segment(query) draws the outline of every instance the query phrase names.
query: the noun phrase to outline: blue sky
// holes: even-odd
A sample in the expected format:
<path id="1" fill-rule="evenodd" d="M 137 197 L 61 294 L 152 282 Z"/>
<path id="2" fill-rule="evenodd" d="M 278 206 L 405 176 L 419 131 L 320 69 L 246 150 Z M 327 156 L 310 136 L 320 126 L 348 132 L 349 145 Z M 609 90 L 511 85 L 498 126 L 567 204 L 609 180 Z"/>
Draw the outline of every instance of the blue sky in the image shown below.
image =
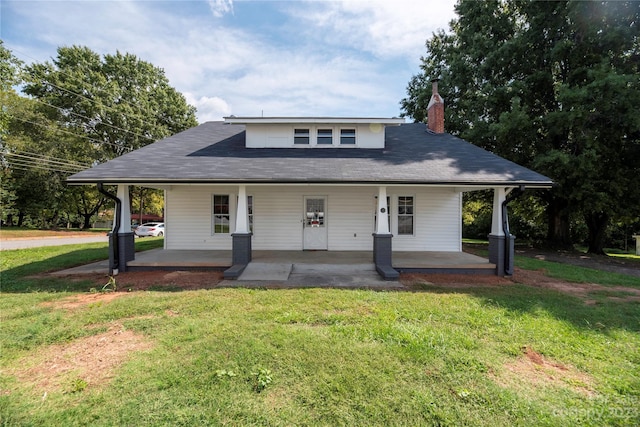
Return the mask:
<path id="1" fill-rule="evenodd" d="M 400 115 L 399 101 L 405 96 L 406 86 L 411 76 L 419 72 L 420 57 L 425 54 L 424 42 L 436 29 L 447 29 L 449 21 L 454 18 L 454 0 L 239 1 L 235 0 L 185 1 L 116 1 L 0 0 L 0 35 L 6 47 L 26 63 L 45 61 L 55 56 L 57 46 L 84 45 L 101 54 L 127 52 L 164 69 L 171 85 L 184 94 L 189 103 L 197 107 L 199 121 L 217 120 L 232 114 L 239 116 L 328 116 L 391 117 Z"/>

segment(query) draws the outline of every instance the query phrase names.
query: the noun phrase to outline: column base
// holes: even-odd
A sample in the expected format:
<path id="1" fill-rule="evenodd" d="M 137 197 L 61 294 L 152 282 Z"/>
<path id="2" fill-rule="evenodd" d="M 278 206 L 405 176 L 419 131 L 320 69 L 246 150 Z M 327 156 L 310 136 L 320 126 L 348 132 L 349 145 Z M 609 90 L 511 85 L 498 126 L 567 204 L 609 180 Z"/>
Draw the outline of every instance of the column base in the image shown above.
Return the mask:
<path id="1" fill-rule="evenodd" d="M 127 262 L 131 261 L 135 259 L 135 242 L 134 233 L 130 232 L 126 233 L 121 233 L 115 234 L 111 233 L 109 236 L 109 274 L 112 275 L 116 272 L 116 264 L 114 256 L 114 247 L 117 238 L 119 257 L 118 255 L 117 272 L 123 272 L 127 271 Z"/>
<path id="2" fill-rule="evenodd" d="M 489 242 L 489 261 L 496 265 L 496 274 L 501 277 L 511 275 L 513 274 L 515 247 L 515 236 L 511 235 L 507 246 L 506 241 L 506 236 L 502 235 L 495 235 L 491 234 L 488 236 Z"/>
<path id="3" fill-rule="evenodd" d="M 393 235 L 389 234 L 378 234 L 374 233 L 373 236 L 374 240 L 373 249 L 373 261 L 377 271 L 384 280 L 396 280 L 399 278 L 399 274 L 392 266 L 392 239 Z"/>
<path id="4" fill-rule="evenodd" d="M 244 270 L 252 258 L 252 248 L 251 243 L 252 233 L 232 233 L 232 266 L 224 272 L 224 279 L 237 279 Z"/>

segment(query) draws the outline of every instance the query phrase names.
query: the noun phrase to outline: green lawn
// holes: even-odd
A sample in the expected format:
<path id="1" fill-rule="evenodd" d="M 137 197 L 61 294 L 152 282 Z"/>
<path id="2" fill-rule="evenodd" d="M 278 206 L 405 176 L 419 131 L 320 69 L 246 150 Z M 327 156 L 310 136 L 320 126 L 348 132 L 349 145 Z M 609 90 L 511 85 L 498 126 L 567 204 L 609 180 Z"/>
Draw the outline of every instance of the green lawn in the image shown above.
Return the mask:
<path id="1" fill-rule="evenodd" d="M 24 275 L 64 266 L 86 253 L 90 259 L 102 247 L 85 246 L 45 253 L 29 249 L 7 261 L 2 252 L 2 278 L 9 272 L 13 286 L 0 295 L 0 425 L 66 426 L 161 425 L 179 426 L 206 425 L 452 425 L 495 426 L 640 425 L 640 305 L 636 302 L 617 302 L 604 298 L 594 306 L 564 294 L 519 285 L 449 289 L 433 287 L 421 292 L 381 292 L 358 290 L 318 289 L 270 290 L 224 289 L 177 292 L 132 292 L 110 301 L 100 300 L 71 309 L 60 302 L 83 293 L 49 291 L 82 287 L 68 284 L 46 285 L 47 279 L 24 279 Z M 63 348 L 92 348 L 81 344 L 104 334 L 105 339 L 137 338 L 139 351 L 112 353 L 106 345 L 94 347 L 105 356 L 94 360 L 93 369 L 72 368 L 49 382 L 24 374 L 48 364 L 48 358 L 68 356 Z M 118 360 L 109 376 L 96 379 L 106 360 Z"/>

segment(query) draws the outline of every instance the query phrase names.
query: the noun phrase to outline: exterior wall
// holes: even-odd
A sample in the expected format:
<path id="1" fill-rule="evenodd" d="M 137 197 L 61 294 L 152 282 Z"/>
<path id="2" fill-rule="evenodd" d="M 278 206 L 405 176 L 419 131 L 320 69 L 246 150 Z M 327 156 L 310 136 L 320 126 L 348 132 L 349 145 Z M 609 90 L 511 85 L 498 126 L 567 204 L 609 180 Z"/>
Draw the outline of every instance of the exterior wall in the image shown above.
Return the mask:
<path id="1" fill-rule="evenodd" d="M 312 147 L 325 148 L 334 148 L 338 147 L 345 148 L 384 148 L 384 125 L 380 124 L 313 124 L 305 123 L 303 124 L 281 124 L 259 125 L 255 124 L 247 125 L 246 132 L 246 147 L 251 148 L 263 148 L 267 147 L 276 148 L 308 148 Z M 316 133 L 318 128 L 323 129 L 333 129 L 333 145 L 316 145 Z M 356 129 L 356 145 L 340 145 L 340 129 Z M 310 142 L 308 145 L 304 144 L 294 144 L 294 129 L 301 128 L 310 130 Z"/>
<path id="2" fill-rule="evenodd" d="M 391 204 L 391 231 L 394 236 L 393 241 L 393 251 L 443 251 L 460 252 L 462 248 L 462 221 L 461 211 L 462 193 L 448 188 L 388 187 L 387 191 Z M 397 196 L 414 196 L 415 210 L 414 236 L 397 235 Z"/>
<path id="3" fill-rule="evenodd" d="M 212 216 L 213 194 L 237 194 L 237 187 L 223 186 L 212 187 L 206 186 L 172 186 L 165 191 L 165 222 L 166 226 L 165 249 L 176 249 L 231 250 L 232 242 L 230 234 L 212 234 Z M 235 223 L 235 197 L 230 197 L 231 224 Z"/>
<path id="4" fill-rule="evenodd" d="M 378 187 L 301 186 L 253 186 L 247 185 L 247 196 L 253 196 L 253 231 L 252 246 L 254 250 L 303 250 L 303 196 L 327 196 L 327 207 L 328 250 L 372 250 L 376 202 Z M 393 251 L 461 251 L 461 193 L 446 188 L 388 187 L 387 191 L 391 201 L 391 231 L 394 235 Z M 231 232 L 234 230 L 237 186 L 193 186 L 173 186 L 165 192 L 167 234 L 164 242 L 167 249 L 210 249 L 231 250 L 231 234 L 212 234 L 212 194 L 230 194 Z M 415 205 L 415 234 L 410 236 L 397 236 L 397 196 L 413 196 Z"/>

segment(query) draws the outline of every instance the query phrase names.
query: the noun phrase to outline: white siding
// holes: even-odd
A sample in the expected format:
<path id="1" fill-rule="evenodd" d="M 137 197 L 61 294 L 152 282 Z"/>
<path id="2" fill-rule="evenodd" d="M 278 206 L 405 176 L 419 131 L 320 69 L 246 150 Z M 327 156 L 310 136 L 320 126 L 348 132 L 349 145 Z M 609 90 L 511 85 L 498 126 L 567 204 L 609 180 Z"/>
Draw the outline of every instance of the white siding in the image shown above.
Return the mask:
<path id="1" fill-rule="evenodd" d="M 270 249 L 279 250 L 302 250 L 302 220 L 303 216 L 302 209 L 302 189 L 287 189 L 283 187 L 253 187 L 247 186 L 247 195 L 253 195 L 254 205 L 254 234 L 251 248 L 258 250 Z"/>
<path id="2" fill-rule="evenodd" d="M 281 148 L 304 148 L 317 147 L 318 149 L 330 147 L 361 148 L 384 148 L 384 143 L 385 127 L 381 124 L 313 124 L 306 123 L 302 124 L 281 124 L 259 125 L 255 124 L 247 125 L 246 132 L 246 148 L 262 148 L 266 147 Z M 333 129 L 333 145 L 324 145 L 316 146 L 316 141 L 317 129 Z M 340 145 L 340 129 L 356 129 L 356 145 Z M 294 144 L 294 129 L 309 129 L 310 141 L 309 145 Z"/>
<path id="3" fill-rule="evenodd" d="M 327 196 L 328 250 L 371 250 L 373 245 L 375 197 L 378 193 L 377 187 L 301 186 L 253 186 L 247 185 L 247 195 L 253 196 L 253 215 L 254 233 L 252 247 L 256 250 L 302 250 L 303 236 L 303 196 Z M 392 248 L 397 251 L 461 251 L 461 193 L 446 188 L 408 187 L 387 187 L 391 201 L 391 230 L 394 235 Z M 231 198 L 231 231 L 235 225 L 234 215 L 238 186 L 174 186 L 166 192 L 166 209 L 167 235 L 165 243 L 167 249 L 231 249 L 231 235 L 212 235 L 212 194 L 229 194 Z M 414 196 L 415 210 L 415 234 L 411 236 L 397 236 L 397 196 Z"/>
<path id="4" fill-rule="evenodd" d="M 165 239 L 165 249 L 192 249 L 217 250 L 231 249 L 232 243 L 230 234 L 214 234 L 212 228 L 213 194 L 230 195 L 231 225 L 231 230 L 233 230 L 235 219 L 234 213 L 237 194 L 237 187 L 228 187 L 190 186 L 173 186 L 166 191 L 165 206 L 167 235 Z"/>
<path id="5" fill-rule="evenodd" d="M 406 187 L 404 188 L 389 188 L 387 193 L 391 196 L 392 216 L 393 250 L 400 251 L 461 251 L 461 193 L 445 188 L 424 188 Z M 397 229 L 397 196 L 414 196 L 415 223 L 414 236 L 397 236 Z"/>

